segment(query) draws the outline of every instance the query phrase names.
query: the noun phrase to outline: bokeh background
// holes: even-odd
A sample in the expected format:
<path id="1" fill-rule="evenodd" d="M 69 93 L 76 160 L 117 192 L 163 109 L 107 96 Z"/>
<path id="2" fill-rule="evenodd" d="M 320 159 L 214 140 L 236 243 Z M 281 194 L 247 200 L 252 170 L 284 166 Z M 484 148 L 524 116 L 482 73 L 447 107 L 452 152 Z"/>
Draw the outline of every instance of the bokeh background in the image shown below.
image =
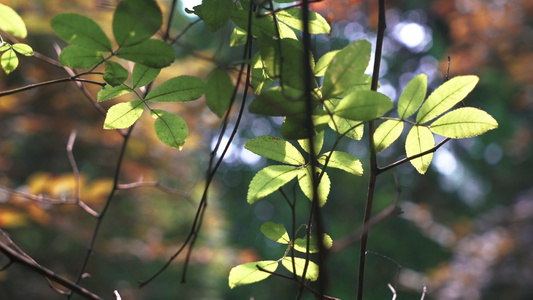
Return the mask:
<path id="1" fill-rule="evenodd" d="M 387 0 L 387 26 L 379 90 L 396 101 L 409 80 L 420 72 L 428 75 L 430 90 L 443 83 L 450 56 L 449 76 L 476 74 L 481 80 L 465 104 L 485 110 L 496 118 L 501 127 L 479 137 L 449 142 L 436 153 L 430 170 L 422 177 L 408 163 L 379 178 L 375 212 L 387 207 L 400 187 L 399 205 L 404 213 L 385 220 L 371 231 L 367 270 L 366 299 L 390 299 L 392 295 L 386 283 L 397 283 L 398 299 L 420 299 L 423 285 L 429 289 L 425 299 L 533 299 L 533 162 L 532 158 L 533 114 L 533 1 L 523 0 Z M 186 285 L 181 283 L 184 256 L 180 256 L 157 280 L 139 290 L 137 282 L 154 274 L 180 246 L 188 234 L 203 187 L 208 160 L 220 121 L 201 101 L 166 107 L 184 117 L 190 128 L 190 137 L 180 153 L 159 142 L 153 131 L 150 118 L 144 116 L 134 130 L 121 174 L 121 184 L 139 180 L 158 182 L 173 189 L 172 194 L 150 187 L 119 191 L 106 218 L 87 271 L 92 275 L 81 284 L 109 299 L 115 289 L 126 299 L 295 299 L 297 285 L 278 278 L 230 290 L 227 283 L 228 272 L 234 265 L 261 259 L 278 259 L 286 249 L 268 241 L 258 230 L 265 221 L 289 224 L 290 212 L 280 195 L 272 195 L 250 207 L 246 202 L 247 187 L 254 173 L 269 163 L 242 148 L 247 139 L 266 134 L 278 136 L 282 120 L 245 114 L 239 131 L 211 189 L 205 224 L 193 254 Z M 81 174 L 81 199 L 100 211 L 112 185 L 112 177 L 122 138 L 117 132 L 102 130 L 103 119 L 73 83 L 60 83 L 0 98 L 0 187 L 59 198 L 72 196 L 76 185 L 65 147 L 72 130 L 78 132 L 73 152 Z M 0 225 L 23 250 L 39 263 L 70 279 L 78 273 L 96 220 L 76 206 L 41 205 L 0 189 Z M 111 36 L 112 11 L 117 1 L 27 0 L 1 1 L 17 10 L 27 24 L 29 35 L 26 42 L 39 52 L 56 59 L 54 44 L 65 45 L 53 33 L 48 21 L 57 13 L 74 12 L 92 17 Z M 213 34 L 200 22 L 192 26 L 175 46 L 177 61 L 162 73 L 160 81 L 186 73 L 204 78 L 217 65 L 227 66 L 240 59 L 243 49 L 225 47 L 233 28 L 229 25 Z M 362 38 L 375 43 L 377 20 L 377 1 L 347 0 L 325 0 L 312 6 L 331 22 L 332 34 L 312 37 L 315 58 Z M 333 186 L 324 213 L 327 231 L 335 242 L 357 230 L 362 221 L 367 179 L 330 171 Z M 42 277 L 16 264 L 0 273 L 0 299 L 61 299 Z M 346 300 L 355 298 L 358 246 L 357 242 L 331 255 L 329 259 L 329 294 Z M 0 73 L 0 91 L 67 76 L 63 70 L 32 57 L 21 59 L 20 68 L 8 76 Z M 197 19 L 183 11 L 196 3 L 178 0 L 173 37 Z M 405 155 L 401 141 L 379 155 L 380 166 L 396 161 Z M 343 140 L 342 148 L 366 162 L 367 144 L 363 141 Z M 301 196 L 299 222 L 306 223 L 306 203 Z M 171 1 L 157 1 L 167 17 Z M 326 146 L 332 144 L 334 136 L 326 134 Z M 93 86 L 86 86 L 92 94 L 99 90 Z M 0 257 L 1 265 L 9 263 L 5 257 Z M 400 179 L 396 186 L 393 173 Z"/>

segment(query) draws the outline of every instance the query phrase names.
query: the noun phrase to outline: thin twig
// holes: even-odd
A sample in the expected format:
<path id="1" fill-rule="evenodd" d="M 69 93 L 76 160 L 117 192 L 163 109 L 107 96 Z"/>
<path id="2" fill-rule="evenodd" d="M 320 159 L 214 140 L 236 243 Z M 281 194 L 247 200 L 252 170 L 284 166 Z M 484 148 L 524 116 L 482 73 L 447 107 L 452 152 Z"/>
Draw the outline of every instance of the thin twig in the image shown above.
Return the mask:
<path id="1" fill-rule="evenodd" d="M 70 77 L 57 79 L 38 83 L 32 84 L 27 85 L 23 87 L 17 88 L 10 90 L 0 92 L 0 97 L 1 97 L 21 92 L 39 87 L 59 83 L 65 82 L 74 81 L 89 83 L 101 86 L 105 86 L 105 83 L 100 82 L 81 78 L 77 78 L 82 75 L 86 75 L 89 73 L 85 73 L 74 77 Z"/>

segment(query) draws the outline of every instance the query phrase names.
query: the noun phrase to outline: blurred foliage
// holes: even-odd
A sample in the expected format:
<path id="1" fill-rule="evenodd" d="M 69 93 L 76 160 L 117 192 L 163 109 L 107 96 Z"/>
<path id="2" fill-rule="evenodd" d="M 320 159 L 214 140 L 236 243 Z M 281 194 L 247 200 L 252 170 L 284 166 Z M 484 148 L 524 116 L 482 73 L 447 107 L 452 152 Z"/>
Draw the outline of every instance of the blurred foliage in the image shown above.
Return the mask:
<path id="1" fill-rule="evenodd" d="M 435 164 L 424 177 L 417 174 L 411 166 L 403 165 L 396 170 L 401 185 L 400 204 L 404 214 L 386 220 L 371 231 L 368 257 L 366 299 L 391 299 L 387 284 L 395 282 L 399 263 L 402 267 L 398 284 L 398 299 L 420 299 L 422 286 L 427 285 L 430 299 L 532 299 L 533 240 L 531 234 L 533 223 L 532 143 L 533 133 L 533 64 L 533 2 L 526 0 L 432 0 L 388 0 L 388 27 L 385 43 L 385 61 L 380 90 L 396 100 L 409 79 L 421 72 L 428 74 L 431 89 L 444 81 L 448 55 L 451 59 L 450 75 L 477 74 L 481 82 L 467 100 L 469 106 L 481 107 L 497 119 L 501 128 L 485 135 L 448 144 L 435 155 Z M 282 223 L 291 218 L 281 196 L 275 194 L 251 207 L 246 204 L 246 191 L 253 174 L 265 165 L 264 159 L 250 163 L 242 153 L 245 140 L 264 134 L 279 135 L 279 120 L 245 115 L 233 151 L 214 180 L 203 230 L 192 257 L 186 284 L 181 284 L 182 255 L 161 277 L 139 290 L 136 281 L 153 275 L 183 241 L 189 231 L 201 189 L 218 118 L 206 108 L 204 101 L 181 106 L 179 113 L 191 128 L 187 144 L 179 154 L 160 142 L 151 128 L 153 120 L 143 117 L 130 142 L 119 182 L 158 181 L 180 192 L 173 195 L 148 187 L 120 191 L 105 221 L 88 271 L 92 276 L 83 280 L 83 284 L 109 298 L 115 288 L 127 299 L 294 299 L 296 284 L 275 278 L 230 290 L 227 283 L 228 269 L 238 264 L 277 257 L 285 249 L 267 240 L 258 230 L 265 221 Z M 81 174 L 80 196 L 88 204 L 99 211 L 107 196 L 122 137 L 115 132 L 102 130 L 103 117 L 89 104 L 74 83 L 62 83 L 0 98 L 0 185 L 16 191 L 61 198 L 72 196 L 75 184 L 65 149 L 71 130 L 78 131 L 73 151 Z M 94 227 L 94 220 L 75 205 L 46 205 L 0 190 L 0 225 L 35 261 L 71 279 L 79 269 Z M 112 10 L 118 1 L 6 0 L 2 3 L 15 8 L 27 23 L 29 35 L 25 42 L 35 50 L 55 58 L 54 43 L 64 44 L 51 35 L 50 19 L 57 13 L 76 12 L 91 16 L 110 35 Z M 239 59 L 241 48 L 221 48 L 233 30 L 229 27 L 212 34 L 201 22 L 192 26 L 175 48 L 179 60 L 163 72 L 162 81 L 183 73 L 206 78 L 210 69 Z M 348 44 L 352 39 L 375 38 L 377 1 L 345 0 L 326 0 L 312 5 L 332 23 L 332 37 L 318 36 L 314 39 L 315 57 Z M 327 231 L 335 241 L 357 230 L 362 222 L 366 181 L 331 170 L 332 186 L 330 200 L 323 210 Z M 16 265 L 0 273 L 0 299 L 59 299 L 42 277 Z M 331 294 L 343 299 L 353 299 L 358 247 L 354 245 L 328 257 L 328 269 L 335 280 L 329 282 Z M 64 76 L 64 72 L 33 57 L 24 57 L 11 76 L 0 75 L 0 91 Z M 375 209 L 376 213 L 388 206 L 397 190 L 392 174 L 378 182 Z M 407 45 L 401 33 L 406 24 L 417 24 L 427 36 L 418 46 Z M 175 36 L 194 20 L 179 6 L 173 27 Z M 393 146 L 381 154 L 379 163 L 383 166 L 400 158 L 403 150 Z M 365 161 L 365 145 L 343 140 L 341 147 Z M 159 1 L 166 17 L 169 12 L 168 2 Z M 297 198 L 297 206 L 308 206 L 309 200 Z M 325 144 L 334 141 L 326 135 Z M 304 214 L 296 217 L 306 223 Z M 90 93 L 98 91 L 89 85 Z"/>

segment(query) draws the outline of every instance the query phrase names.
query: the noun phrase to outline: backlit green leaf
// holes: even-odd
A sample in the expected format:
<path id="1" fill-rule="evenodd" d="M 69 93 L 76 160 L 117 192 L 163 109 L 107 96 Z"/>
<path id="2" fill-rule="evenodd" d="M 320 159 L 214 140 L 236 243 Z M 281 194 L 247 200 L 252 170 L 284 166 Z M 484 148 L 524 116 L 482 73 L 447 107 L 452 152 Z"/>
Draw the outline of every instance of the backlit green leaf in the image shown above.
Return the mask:
<path id="1" fill-rule="evenodd" d="M 293 166 L 283 165 L 276 165 L 274 166 L 270 166 L 263 169 L 256 174 L 250 183 L 247 196 L 247 200 L 249 204 L 253 204 L 258 200 L 276 191 L 281 187 L 293 179 L 298 175 L 299 169 Z"/>
<path id="2" fill-rule="evenodd" d="M 343 170 L 349 173 L 360 176 L 363 174 L 363 170 L 361 162 L 356 158 L 350 154 L 345 152 L 337 151 L 329 152 L 320 155 L 317 160 L 320 164 L 325 165 L 327 161 L 327 167 L 331 167 Z M 329 156 L 329 162 L 326 160 Z"/>
<path id="3" fill-rule="evenodd" d="M 313 139 L 315 153 L 320 153 L 321 150 L 323 145 L 324 137 L 324 130 L 322 130 L 315 135 Z M 298 142 L 302 148 L 302 149 L 308 153 L 311 153 L 309 139 L 305 138 L 307 139 L 299 139 Z"/>
<path id="4" fill-rule="evenodd" d="M 150 38 L 159 30 L 162 24 L 162 17 L 161 12 L 155 1 L 149 0 L 123 0 L 117 6 L 114 14 L 113 23 L 113 34 L 118 45 L 122 47 L 130 46 L 141 42 Z"/>
<path id="5" fill-rule="evenodd" d="M 13 49 L 9 49 L 3 53 L 0 60 L 2 68 L 6 74 L 9 74 L 17 68 L 19 62 L 17 57 L 16 54 Z"/>
<path id="6" fill-rule="evenodd" d="M 16 37 L 24 39 L 27 35 L 27 30 L 24 22 L 17 12 L 10 7 L 4 4 L 0 4 L 0 30 L 4 31 Z"/>
<path id="7" fill-rule="evenodd" d="M 300 169 L 298 175 L 299 185 L 304 194 L 311 200 L 313 199 L 313 188 L 312 181 L 311 166 Z M 321 208 L 327 201 L 327 198 L 329 194 L 331 183 L 328 175 L 324 172 L 323 176 L 320 179 L 318 186 L 318 204 Z M 319 168 L 316 168 L 315 173 L 319 174 L 323 171 Z"/>
<path id="8" fill-rule="evenodd" d="M 367 121 L 372 120 L 382 115 L 392 108 L 392 102 L 386 95 L 373 91 L 356 91 L 349 94 L 341 100 L 335 109 L 334 114 L 339 116 L 345 118 L 357 121 Z"/>
<path id="9" fill-rule="evenodd" d="M 433 148 L 435 144 L 434 136 L 428 128 L 421 126 L 414 126 L 410 131 L 406 139 L 405 147 L 407 156 L 410 157 L 424 152 Z M 411 163 L 416 169 L 420 174 L 425 174 L 431 162 L 434 153 L 430 153 L 421 157 L 414 159 L 410 161 Z"/>
<path id="10" fill-rule="evenodd" d="M 93 67 L 103 61 L 102 55 L 100 52 L 84 48 L 74 45 L 70 45 L 63 49 L 60 54 L 59 59 L 61 65 L 77 69 L 85 69 Z"/>
<path id="11" fill-rule="evenodd" d="M 106 69 L 106 71 L 103 76 L 103 78 L 108 84 L 112 86 L 116 86 L 122 84 L 129 76 L 129 72 L 121 65 L 115 62 L 110 61 L 106 61 L 105 65 Z"/>
<path id="12" fill-rule="evenodd" d="M 159 86 L 155 88 L 146 96 L 146 100 L 158 102 L 187 102 L 195 100 L 201 97 L 205 89 L 205 82 L 201 79 L 197 77 L 185 75 L 183 75 L 168 80 Z"/>
<path id="13" fill-rule="evenodd" d="M 235 27 L 230 37 L 230 47 L 234 47 L 238 46 L 243 45 L 246 43 L 247 37 L 247 32 L 244 30 L 238 27 Z"/>
<path id="14" fill-rule="evenodd" d="M 89 18 L 78 14 L 68 13 L 70 14 L 61 14 L 54 16 L 51 20 L 51 25 L 57 35 L 67 42 L 87 49 L 98 51 L 112 51 L 111 43 L 110 42 L 106 35 L 96 22 Z"/>
<path id="15" fill-rule="evenodd" d="M 432 132 L 450 138 L 467 138 L 477 136 L 498 127 L 497 121 L 490 115 L 484 111 L 476 108 L 468 107 L 460 108 L 447 113 L 432 123 L 430 129 Z"/>
<path id="16" fill-rule="evenodd" d="M 424 100 L 426 95 L 427 89 L 427 76 L 424 74 L 419 74 L 412 79 L 407 85 L 401 95 L 399 99 L 398 106 L 398 113 L 401 119 L 405 119 L 411 116 L 420 106 Z"/>
<path id="17" fill-rule="evenodd" d="M 255 98 L 249 106 L 249 111 L 256 114 L 272 116 L 288 116 L 300 114 L 305 112 L 305 102 L 301 99 L 292 99 L 285 96 L 290 92 L 283 93 L 280 87 L 276 87 L 265 92 Z"/>
<path id="18" fill-rule="evenodd" d="M 294 267 L 293 264 L 293 259 L 290 257 L 285 257 L 282 261 L 282 265 L 288 270 L 293 273 L 296 268 L 296 275 L 302 278 L 304 268 L 306 264 L 306 260 L 302 258 L 294 257 Z M 305 276 L 305 278 L 315 282 L 318 278 L 319 274 L 319 270 L 318 265 L 311 261 L 309 261 Z"/>
<path id="19" fill-rule="evenodd" d="M 283 225 L 271 222 L 267 222 L 262 225 L 260 230 L 265 236 L 274 241 L 283 244 L 288 244 L 290 241 L 289 235 L 288 235 L 287 231 Z"/>
<path id="20" fill-rule="evenodd" d="M 276 13 L 278 20 L 284 23 L 293 28 L 301 31 L 303 30 L 302 13 L 302 8 L 288 8 L 290 9 L 283 10 Z M 309 32 L 312 34 L 330 34 L 331 28 L 327 21 L 319 14 L 313 11 L 309 11 Z"/>
<path id="21" fill-rule="evenodd" d="M 229 281 L 229 287 L 232 289 L 237 286 L 244 285 L 257 282 L 265 279 L 271 275 L 269 272 L 275 272 L 279 264 L 277 261 L 268 260 L 264 261 L 252 262 L 239 265 L 231 269 L 228 279 Z M 268 272 L 261 271 L 258 266 L 265 270 L 269 271 Z"/>
<path id="22" fill-rule="evenodd" d="M 368 65 L 370 58 L 371 44 L 365 40 L 359 40 L 350 44 L 343 49 L 333 58 L 326 71 L 324 76 L 324 80 L 322 89 L 323 99 L 329 99 L 340 95 L 347 91 L 359 82 Z"/>
<path id="23" fill-rule="evenodd" d="M 176 149 L 181 150 L 188 136 L 188 128 L 186 123 L 180 116 L 161 110 L 151 110 L 151 116 L 155 118 L 154 128 L 157 136 L 162 142 L 171 147 Z"/>
<path id="24" fill-rule="evenodd" d="M 364 122 L 351 120 L 337 116 L 338 115 L 333 115 L 328 124 L 330 128 L 348 137 L 359 141 L 362 137 L 364 132 Z M 342 99 L 331 99 L 324 102 L 324 107 L 328 109 L 326 111 L 332 113 L 335 109 L 335 108 Z"/>
<path id="25" fill-rule="evenodd" d="M 315 76 L 320 77 L 324 76 L 327 69 L 329 65 L 335 56 L 341 50 L 335 50 L 326 53 L 319 59 L 315 66 L 314 70 Z"/>
<path id="26" fill-rule="evenodd" d="M 252 59 L 252 78 L 251 83 L 254 90 L 254 94 L 259 95 L 265 90 L 272 84 L 274 80 L 269 77 L 267 73 L 262 60 L 258 51 Z"/>
<path id="27" fill-rule="evenodd" d="M 278 38 L 274 24 L 272 16 L 263 16 L 257 17 L 256 14 L 252 14 L 252 35 L 256 37 L 262 34 L 267 36 L 272 37 Z M 237 11 L 233 11 L 232 20 L 237 26 L 246 31 L 248 30 L 248 18 L 249 12 L 246 10 L 241 10 Z M 279 38 L 286 38 L 297 39 L 295 32 L 291 28 L 284 24 L 278 23 L 279 31 Z"/>
<path id="28" fill-rule="evenodd" d="M 133 88 L 138 88 L 146 85 L 152 82 L 159 74 L 161 69 L 159 68 L 152 68 L 142 64 L 138 63 L 134 65 L 134 68 L 132 74 L 132 80 Z"/>
<path id="29" fill-rule="evenodd" d="M 417 115 L 416 120 L 418 124 L 423 124 L 432 120 L 453 107 L 456 104 L 465 98 L 475 87 L 479 80 L 478 76 L 470 75 L 465 76 L 457 76 L 445 82 L 432 93 L 422 105 Z"/>
<path id="30" fill-rule="evenodd" d="M 215 68 L 208 76 L 207 82 L 205 86 L 205 93 L 206 101 L 207 105 L 211 111 L 215 113 L 217 116 L 222 117 L 229 108 L 230 106 L 234 91 L 233 83 L 229 75 L 223 70 L 219 68 Z"/>
<path id="31" fill-rule="evenodd" d="M 305 159 L 295 147 L 290 143 L 282 139 L 273 137 L 274 136 L 267 135 L 248 140 L 245 145 L 245 148 L 254 153 L 263 157 L 274 160 L 284 163 L 298 166 L 305 164 Z"/>
<path id="32" fill-rule="evenodd" d="M 404 125 L 402 121 L 398 120 L 387 120 L 379 126 L 376 130 L 374 134 L 374 146 L 376 153 L 378 153 L 384 150 L 395 141 L 399 138 L 403 130 Z"/>
<path id="33" fill-rule="evenodd" d="M 307 251 L 307 236 L 304 238 L 299 238 L 294 241 L 294 249 L 300 252 L 306 253 Z M 313 235 L 309 241 L 309 253 L 317 253 L 319 250 L 319 239 L 317 239 L 316 235 Z M 323 240 L 322 242 L 325 249 L 328 249 L 332 247 L 333 243 L 333 241 L 329 235 L 325 234 L 323 236 Z"/>
<path id="34" fill-rule="evenodd" d="M 154 68 L 161 68 L 169 66 L 175 60 L 175 55 L 173 47 L 161 40 L 148 39 L 134 45 L 126 47 L 120 49 L 117 54 L 118 57 L 148 66 Z"/>
<path id="35" fill-rule="evenodd" d="M 114 86 L 108 85 L 104 86 L 97 94 L 97 102 L 100 102 L 115 98 L 129 93 L 133 90 L 125 84 L 121 84 L 121 85 Z"/>
<path id="36" fill-rule="evenodd" d="M 106 115 L 104 123 L 104 129 L 120 129 L 127 128 L 134 124 L 139 118 L 141 116 L 144 109 L 144 102 L 139 99 L 128 102 L 115 104 L 114 106 L 110 107 Z"/>
<path id="37" fill-rule="evenodd" d="M 32 56 L 34 55 L 34 51 L 33 50 L 29 45 L 21 43 L 16 43 L 12 45 L 13 50 L 14 50 L 20 54 L 24 55 L 25 56 Z"/>
<path id="38" fill-rule="evenodd" d="M 231 17 L 233 10 L 233 0 L 203 0 L 201 5 L 194 7 L 195 13 L 202 19 L 203 19 L 208 29 L 213 32 L 216 31 L 225 25 Z"/>

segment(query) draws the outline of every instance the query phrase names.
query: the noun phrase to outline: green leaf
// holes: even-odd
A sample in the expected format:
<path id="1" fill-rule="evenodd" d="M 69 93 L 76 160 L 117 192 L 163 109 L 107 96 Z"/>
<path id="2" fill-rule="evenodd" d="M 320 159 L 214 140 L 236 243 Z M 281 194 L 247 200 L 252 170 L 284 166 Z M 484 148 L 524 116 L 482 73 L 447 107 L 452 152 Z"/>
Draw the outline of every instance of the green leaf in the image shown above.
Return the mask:
<path id="1" fill-rule="evenodd" d="M 307 236 L 303 238 L 299 238 L 294 241 L 294 249 L 300 252 L 306 253 L 307 251 Z M 309 241 L 309 253 L 317 253 L 319 250 L 319 239 L 315 236 L 317 235 L 312 235 L 311 239 Z M 324 233 L 322 242 L 325 249 L 328 249 L 332 247 L 333 243 L 333 241 L 330 236 Z"/>
<path id="2" fill-rule="evenodd" d="M 231 17 L 233 10 L 233 0 L 203 0 L 201 5 L 194 7 L 195 13 L 202 19 L 203 19 L 207 27 L 210 31 L 214 32 L 221 28 L 228 22 Z"/>
<path id="3" fill-rule="evenodd" d="M 425 98 L 427 90 L 427 76 L 424 74 L 419 74 L 412 79 L 407 85 L 401 95 L 399 99 L 398 106 L 398 113 L 401 119 L 405 119 L 411 116 L 421 105 Z"/>
<path id="4" fill-rule="evenodd" d="M 267 73 L 262 60 L 258 51 L 252 59 L 251 66 L 252 64 L 252 78 L 251 83 L 254 88 L 254 94 L 259 95 L 265 90 L 272 84 L 274 80 L 269 77 Z"/>
<path id="5" fill-rule="evenodd" d="M 229 75 L 223 70 L 219 68 L 215 68 L 208 76 L 207 82 L 205 86 L 205 92 L 206 102 L 211 111 L 215 113 L 217 116 L 222 117 L 225 113 L 230 107 L 230 106 L 234 91 L 234 87 L 231 79 Z"/>
<path id="6" fill-rule="evenodd" d="M 308 138 L 309 134 L 308 129 L 305 125 L 305 121 L 304 117 L 305 115 L 303 113 L 298 115 L 291 115 L 286 117 L 281 127 L 281 133 L 284 138 L 290 140 L 296 140 Z M 313 128 L 313 137 L 316 132 Z"/>
<path id="7" fill-rule="evenodd" d="M 374 144 L 375 152 L 378 153 L 384 150 L 395 141 L 399 138 L 403 130 L 404 125 L 401 120 L 387 120 L 379 126 L 376 130 L 374 134 Z"/>
<path id="8" fill-rule="evenodd" d="M 175 77 L 168 80 L 159 86 L 155 88 L 146 96 L 146 100 L 158 102 L 187 102 L 195 100 L 201 97 L 204 92 L 205 86 L 205 82 L 201 79 L 197 77 L 185 75 Z"/>
<path id="9" fill-rule="evenodd" d="M 323 145 L 324 137 L 324 130 L 322 130 L 315 135 L 313 139 L 315 153 L 320 153 L 321 150 Z M 310 146 L 309 139 L 305 138 L 307 139 L 299 139 L 298 142 L 302 148 L 302 149 L 308 153 L 310 153 Z"/>
<path id="10" fill-rule="evenodd" d="M 315 66 L 314 71 L 315 76 L 320 77 L 324 76 L 327 69 L 329 65 L 335 56 L 336 54 L 340 52 L 340 50 L 335 50 L 326 53 L 319 59 Z"/>
<path id="11" fill-rule="evenodd" d="M 258 155 L 287 164 L 296 165 L 296 166 L 305 164 L 305 159 L 295 147 L 290 143 L 282 139 L 273 137 L 274 136 L 266 135 L 252 139 L 248 140 L 245 145 L 246 149 Z"/>
<path id="12" fill-rule="evenodd" d="M 328 123 L 329 127 L 334 130 L 348 137 L 359 141 L 362 137 L 364 132 L 364 123 L 360 121 L 355 121 L 340 117 L 334 114 L 330 119 Z M 324 101 L 324 108 L 329 112 L 333 112 L 341 99 L 332 99 Z"/>
<path id="13" fill-rule="evenodd" d="M 157 119 L 154 124 L 154 128 L 157 136 L 162 142 L 171 147 L 176 149 L 181 150 L 188 136 L 188 128 L 186 122 L 179 116 L 168 112 L 163 110 L 151 110 L 151 116 Z"/>
<path id="14" fill-rule="evenodd" d="M 148 39 L 134 45 L 126 47 L 120 49 L 117 54 L 118 57 L 148 66 L 154 68 L 161 68 L 169 66 L 175 60 L 175 55 L 173 47 L 161 40 Z"/>
<path id="15" fill-rule="evenodd" d="M 421 126 L 414 126 L 410 131 L 406 139 L 405 147 L 407 156 L 410 157 L 421 153 L 431 149 L 435 146 L 434 136 L 428 128 Z M 431 162 L 434 153 L 430 153 L 421 157 L 414 159 L 409 162 L 413 165 L 420 174 L 425 174 Z"/>
<path id="16" fill-rule="evenodd" d="M 256 37 L 262 34 L 268 36 L 272 38 L 278 38 L 272 15 L 262 15 L 257 17 L 255 13 L 252 16 L 252 35 Z M 249 12 L 244 10 L 237 11 L 233 11 L 232 20 L 237 26 L 246 31 L 248 30 L 248 18 Z M 291 28 L 284 24 L 278 23 L 279 31 L 279 36 L 281 39 L 286 38 L 297 39 L 295 32 Z"/>
<path id="17" fill-rule="evenodd" d="M 312 201 L 313 197 L 313 188 L 312 181 L 311 166 L 300 169 L 298 175 L 299 185 L 304 194 Z M 324 172 L 323 176 L 322 176 L 318 185 L 318 204 L 320 208 L 327 202 L 327 198 L 329 194 L 331 183 L 328 175 Z M 317 167 L 315 172 L 319 174 L 323 171 Z"/>
<path id="18" fill-rule="evenodd" d="M 122 85 L 115 86 L 107 85 L 102 88 L 97 94 L 97 102 L 101 102 L 121 96 L 129 93 L 133 90 L 125 84 L 120 84 Z"/>
<path id="19" fill-rule="evenodd" d="M 121 47 L 130 46 L 139 43 L 152 37 L 162 25 L 162 17 L 161 12 L 155 1 L 147 0 L 123 0 L 117 6 L 114 14 L 113 23 L 113 31 L 117 44 Z"/>
<path id="20" fill-rule="evenodd" d="M 290 239 L 286 229 L 285 228 L 282 224 L 279 224 L 271 222 L 267 222 L 262 225 L 260 230 L 265 236 L 274 241 L 282 244 L 286 244 L 290 243 Z"/>
<path id="21" fill-rule="evenodd" d="M 12 45 L 13 50 L 14 50 L 20 54 L 26 56 L 32 56 L 34 55 L 34 51 L 33 50 L 29 45 L 21 43 L 16 43 Z"/>
<path id="22" fill-rule="evenodd" d="M 106 71 L 103 76 L 103 78 L 109 85 L 113 86 L 117 86 L 123 83 L 129 76 L 129 72 L 121 65 L 115 62 L 110 61 L 106 61 L 105 65 L 106 69 Z"/>
<path id="23" fill-rule="evenodd" d="M 382 115 L 392 108 L 392 101 L 386 96 L 380 93 L 373 91 L 356 91 L 349 94 L 341 100 L 335 109 L 334 114 L 345 118 L 357 121 L 370 121 Z"/>
<path id="24" fill-rule="evenodd" d="M 112 51 L 111 43 L 110 42 L 106 35 L 96 22 L 89 18 L 81 15 L 69 13 L 71 14 L 61 14 L 54 16 L 51 20 L 51 25 L 57 35 L 67 42 L 87 49 L 98 51 Z"/>
<path id="25" fill-rule="evenodd" d="M 5 43 L 1 46 L 0 47 L 0 52 L 7 51 L 5 50 L 11 49 L 11 45 L 7 43 Z"/>
<path id="26" fill-rule="evenodd" d="M 77 69 L 85 69 L 93 67 L 103 61 L 102 55 L 100 52 L 84 48 L 74 45 L 70 45 L 63 49 L 62 50 L 59 57 L 59 62 L 64 66 Z"/>
<path id="27" fill-rule="evenodd" d="M 304 113 L 305 111 L 305 103 L 302 99 L 298 99 L 301 95 L 301 91 L 285 89 L 285 94 L 280 87 L 275 87 L 261 94 L 254 99 L 249 106 L 249 111 L 256 114 L 272 116 L 292 116 Z"/>
<path id="28" fill-rule="evenodd" d="M 237 286 L 258 282 L 267 278 L 271 275 L 269 272 L 275 272 L 279 264 L 277 261 L 269 260 L 265 261 L 252 262 L 239 265 L 231 269 L 228 279 L 229 281 L 229 287 L 232 289 Z M 258 266 L 265 270 L 269 271 L 268 272 L 261 271 Z"/>
<path id="29" fill-rule="evenodd" d="M 144 109 L 144 103 L 141 99 L 137 99 L 129 102 L 116 104 L 109 108 L 104 123 L 104 129 L 120 129 L 127 128 L 134 124 L 138 120 L 142 113 Z"/>
<path id="30" fill-rule="evenodd" d="M 490 115 L 484 111 L 476 108 L 468 107 L 460 108 L 447 113 L 432 123 L 430 129 L 432 132 L 450 138 L 467 138 L 477 136 L 494 129 L 498 127 L 497 121 Z"/>
<path id="31" fill-rule="evenodd" d="M 132 80 L 133 88 L 138 88 L 146 85 L 152 82 L 159 74 L 161 69 L 159 68 L 152 68 L 142 64 L 138 63 L 134 65 L 134 68 L 132 74 Z"/>
<path id="32" fill-rule="evenodd" d="M 321 155 L 316 159 L 320 164 L 325 165 L 327 161 L 327 166 L 343 170 L 349 173 L 359 176 L 363 175 L 363 168 L 361 162 L 356 158 L 350 154 L 344 152 L 338 151 L 334 151 L 332 152 L 328 152 Z M 330 155 L 329 161 L 326 160 Z"/>
<path id="33" fill-rule="evenodd" d="M 293 166 L 281 165 L 276 165 L 274 166 L 270 166 L 263 169 L 256 174 L 250 183 L 247 196 L 247 201 L 250 205 L 256 202 L 256 201 L 269 195 L 296 177 L 299 173 L 299 169 Z"/>
<path id="34" fill-rule="evenodd" d="M 299 31 L 303 31 L 302 12 L 302 8 L 288 8 L 290 9 L 282 10 L 275 14 L 278 20 Z M 312 34 L 328 34 L 331 32 L 331 28 L 327 21 L 319 14 L 313 11 L 309 11 L 309 32 Z"/>
<path id="35" fill-rule="evenodd" d="M 465 76 L 457 76 L 445 82 L 432 93 L 423 104 L 418 113 L 416 119 L 417 123 L 423 124 L 432 120 L 453 107 L 456 104 L 465 98 L 475 87 L 479 80 L 478 76 L 470 75 Z"/>
<path id="36" fill-rule="evenodd" d="M 306 264 L 306 260 L 302 258 L 294 257 L 294 267 L 293 269 L 293 259 L 290 257 L 285 257 L 282 261 L 282 265 L 293 274 L 295 267 L 297 276 L 302 277 L 304 268 Z M 305 276 L 305 278 L 315 282 L 318 278 L 319 274 L 319 270 L 318 265 L 311 261 L 309 261 Z"/>
<path id="37" fill-rule="evenodd" d="M 2 54 L 1 59 L 0 58 L 1 65 L 6 74 L 9 74 L 17 68 L 19 62 L 17 57 L 16 54 L 13 49 L 8 50 Z"/>
<path id="38" fill-rule="evenodd" d="M 16 37 L 24 39 L 27 35 L 27 30 L 24 22 L 17 12 L 10 7 L 4 4 L 0 4 L 0 16 L 2 16 L 0 19 L 0 30 L 4 31 Z"/>
<path id="39" fill-rule="evenodd" d="M 333 58 L 326 71 L 324 77 L 323 85 L 322 89 L 323 99 L 328 99 L 341 95 L 359 82 L 368 65 L 370 58 L 371 44 L 365 40 L 359 40 L 350 44 L 343 49 Z"/>
<path id="40" fill-rule="evenodd" d="M 230 37 L 230 47 L 234 47 L 238 46 L 243 45 L 246 43 L 247 37 L 247 32 L 241 28 L 235 27 Z"/>

